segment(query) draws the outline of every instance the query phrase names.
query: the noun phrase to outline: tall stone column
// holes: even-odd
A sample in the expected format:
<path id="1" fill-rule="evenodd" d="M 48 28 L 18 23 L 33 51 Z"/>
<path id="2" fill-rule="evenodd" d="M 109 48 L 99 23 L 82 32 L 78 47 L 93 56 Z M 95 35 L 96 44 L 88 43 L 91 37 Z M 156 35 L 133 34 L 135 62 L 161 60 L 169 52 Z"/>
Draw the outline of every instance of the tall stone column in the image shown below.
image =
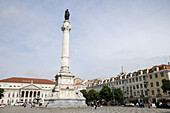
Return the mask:
<path id="1" fill-rule="evenodd" d="M 63 42 L 62 46 L 63 44 L 62 49 L 62 53 L 61 62 L 61 66 L 60 73 L 70 73 L 69 70 L 69 31 L 71 30 L 72 26 L 73 25 L 69 25 L 69 20 L 65 20 L 63 26 L 62 25 L 61 29 L 63 32 Z"/>

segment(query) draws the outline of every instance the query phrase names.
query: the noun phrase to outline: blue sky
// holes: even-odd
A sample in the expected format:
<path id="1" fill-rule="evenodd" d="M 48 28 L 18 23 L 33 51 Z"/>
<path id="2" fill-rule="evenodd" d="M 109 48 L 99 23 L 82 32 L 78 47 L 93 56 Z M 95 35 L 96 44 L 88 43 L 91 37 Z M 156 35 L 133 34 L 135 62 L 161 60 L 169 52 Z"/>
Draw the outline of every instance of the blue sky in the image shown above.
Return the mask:
<path id="1" fill-rule="evenodd" d="M 62 33 L 61 29 L 64 19 L 64 11 L 68 8 L 70 12 L 70 24 L 72 25 L 72 29 L 70 32 L 70 70 L 75 76 L 83 79 L 102 78 L 115 76 L 120 73 L 122 65 L 126 72 L 130 72 L 149 67 L 154 65 L 165 64 L 170 60 L 170 1 L 168 0 L 99 0 L 68 0 L 70 1 L 62 0 L 14 0 L 0 0 L 0 79 L 11 77 L 25 77 L 44 78 L 53 79 L 56 73 L 58 73 L 60 69 L 60 62 L 62 46 Z"/>

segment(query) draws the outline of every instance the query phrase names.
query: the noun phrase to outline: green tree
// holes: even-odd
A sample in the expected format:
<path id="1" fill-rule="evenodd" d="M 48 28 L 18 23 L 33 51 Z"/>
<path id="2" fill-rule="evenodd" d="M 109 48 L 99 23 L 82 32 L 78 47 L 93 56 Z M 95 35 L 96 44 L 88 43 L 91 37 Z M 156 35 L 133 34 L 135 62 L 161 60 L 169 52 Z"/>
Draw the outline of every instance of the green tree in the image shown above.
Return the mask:
<path id="1" fill-rule="evenodd" d="M 89 94 L 85 91 L 87 90 L 82 90 L 80 91 L 86 99 L 86 104 L 88 104 L 89 100 Z"/>
<path id="2" fill-rule="evenodd" d="M 111 100 L 112 100 L 113 96 L 113 92 L 112 94 L 110 87 L 106 86 L 104 86 L 100 92 L 100 98 L 103 99 L 107 102 Z"/>
<path id="3" fill-rule="evenodd" d="M 92 90 L 89 90 L 88 94 L 89 98 L 90 101 L 99 100 L 100 98 L 98 91 L 97 93 L 94 89 L 90 89 Z"/>
<path id="4" fill-rule="evenodd" d="M 170 91 L 170 80 L 163 79 L 162 82 L 162 86 L 161 87 L 164 93 L 168 91 Z"/>
<path id="5" fill-rule="evenodd" d="M 117 100 L 120 104 L 123 100 L 123 93 L 121 89 L 119 88 L 114 88 L 113 91 L 113 95 L 116 101 Z"/>
<path id="6" fill-rule="evenodd" d="M 3 96 L 4 89 L 0 88 L 0 100 L 4 95 Z"/>

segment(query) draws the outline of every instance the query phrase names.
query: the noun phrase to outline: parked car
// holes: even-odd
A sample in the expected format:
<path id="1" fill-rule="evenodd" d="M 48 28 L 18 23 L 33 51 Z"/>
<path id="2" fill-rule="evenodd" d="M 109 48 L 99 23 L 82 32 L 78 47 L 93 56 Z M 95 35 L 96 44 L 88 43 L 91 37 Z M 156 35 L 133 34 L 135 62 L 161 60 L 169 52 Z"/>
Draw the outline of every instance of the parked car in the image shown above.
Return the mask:
<path id="1" fill-rule="evenodd" d="M 130 102 L 127 103 L 123 106 L 127 107 L 125 106 L 129 107 L 133 107 L 136 106 L 132 103 L 128 103 Z"/>
<path id="2" fill-rule="evenodd" d="M 0 104 L 0 107 L 5 107 L 7 105 L 3 104 Z"/>
<path id="3" fill-rule="evenodd" d="M 16 106 L 23 106 L 24 104 L 24 102 L 17 102 L 13 105 Z"/>

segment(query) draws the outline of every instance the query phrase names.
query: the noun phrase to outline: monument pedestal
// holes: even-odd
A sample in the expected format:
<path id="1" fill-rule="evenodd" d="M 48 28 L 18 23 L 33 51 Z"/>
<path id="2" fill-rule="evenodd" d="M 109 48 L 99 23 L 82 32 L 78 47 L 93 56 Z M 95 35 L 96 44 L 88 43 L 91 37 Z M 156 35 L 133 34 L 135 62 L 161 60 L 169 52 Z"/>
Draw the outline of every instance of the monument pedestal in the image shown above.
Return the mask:
<path id="1" fill-rule="evenodd" d="M 53 90 L 51 95 L 45 99 L 44 98 L 44 102 L 43 106 L 48 108 L 65 107 L 85 107 L 87 106 L 85 102 L 85 99 L 80 91 L 74 88 L 73 83 L 73 77 L 75 76 L 68 73 L 66 76 L 66 73 L 58 73 L 56 76 L 56 85 Z"/>

